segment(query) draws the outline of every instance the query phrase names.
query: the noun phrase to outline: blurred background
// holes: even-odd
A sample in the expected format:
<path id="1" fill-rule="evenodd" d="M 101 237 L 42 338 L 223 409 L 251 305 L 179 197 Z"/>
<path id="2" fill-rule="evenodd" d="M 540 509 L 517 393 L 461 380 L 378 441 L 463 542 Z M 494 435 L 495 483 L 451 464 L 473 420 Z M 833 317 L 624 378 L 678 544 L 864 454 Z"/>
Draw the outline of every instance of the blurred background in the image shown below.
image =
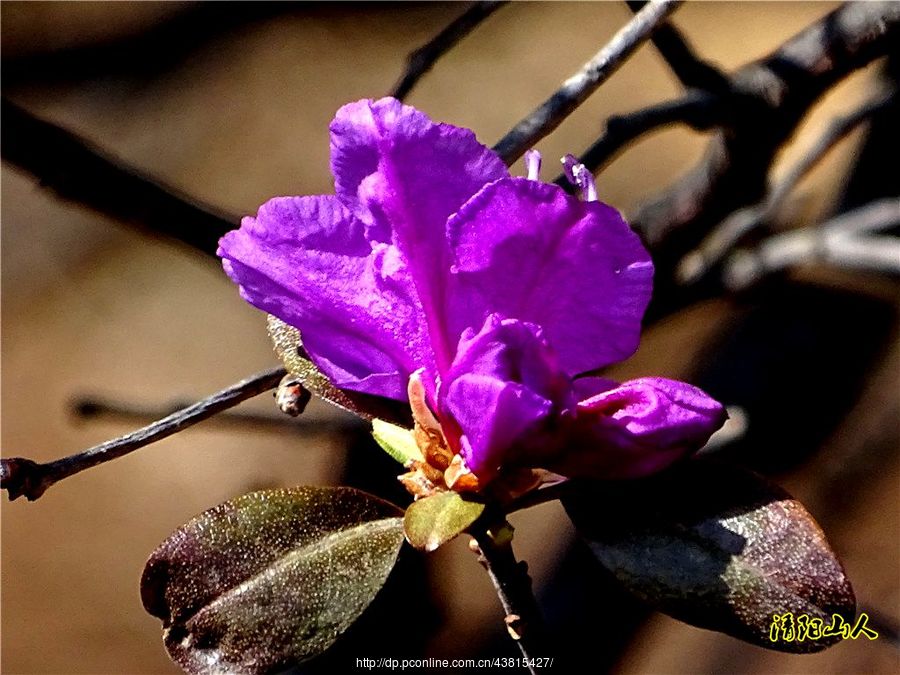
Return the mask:
<path id="1" fill-rule="evenodd" d="M 655 374 L 686 379 L 748 412 L 748 433 L 720 453 L 774 477 L 810 509 L 845 564 L 861 605 L 882 620 L 883 639 L 844 642 L 818 655 L 792 656 L 771 652 L 652 613 L 617 589 L 578 540 L 557 503 L 515 515 L 517 555 L 527 561 L 560 654 L 582 655 L 597 673 L 895 673 L 900 661 L 888 634 L 900 614 L 898 430 L 898 284 L 876 275 L 800 268 L 750 293 L 705 301 L 652 326 L 636 356 L 610 373 L 616 379 Z M 406 57 L 466 8 L 458 3 L 2 3 L 3 95 L 34 114 L 77 133 L 133 166 L 227 213 L 246 214 L 273 195 L 330 192 L 327 125 L 340 104 L 387 93 L 403 70 Z M 32 176 L 2 164 L 2 454 L 45 461 L 86 448 L 145 423 L 119 416 L 80 417 L 72 402 L 91 397 L 150 408 L 205 395 L 276 363 L 261 314 L 244 303 L 216 263 L 179 244 L 142 233 L 47 193 Z M 142 609 L 137 585 L 146 558 L 171 531 L 201 511 L 252 489 L 301 484 L 351 484 L 399 499 L 391 464 L 352 425 L 335 433 L 316 420 L 347 420 L 326 405 L 314 403 L 299 423 L 254 426 L 209 422 L 55 486 L 39 501 L 2 504 L 2 671 L 9 673 L 176 673 L 163 648 L 159 623 Z M 602 46 L 632 16 L 624 3 L 513 3 L 495 13 L 437 64 L 408 99 L 433 118 L 472 128 L 490 146 Z M 517 655 L 504 633 L 498 601 L 464 541 L 458 540 L 426 559 L 407 550 L 387 589 L 353 630 L 306 670 L 347 672 L 360 657 Z M 829 2 L 727 3 L 688 3 L 673 18 L 701 54 L 729 70 L 764 55 L 838 5 Z M 551 174 L 555 157 L 581 150 L 602 132 L 605 118 L 675 96 L 679 86 L 652 46 L 646 46 L 539 147 Z M 627 212 L 696 163 L 704 149 L 704 136 L 680 127 L 652 135 L 629 149 L 598 177 L 600 197 Z M 794 208 L 810 224 L 837 208 L 866 136 L 863 130 L 850 135 L 801 185 Z M 812 111 L 777 164 L 776 175 L 814 140 L 833 116 L 854 110 L 875 89 L 877 66 L 849 76 Z M 243 409 L 276 416 L 269 394 L 244 404 Z"/>

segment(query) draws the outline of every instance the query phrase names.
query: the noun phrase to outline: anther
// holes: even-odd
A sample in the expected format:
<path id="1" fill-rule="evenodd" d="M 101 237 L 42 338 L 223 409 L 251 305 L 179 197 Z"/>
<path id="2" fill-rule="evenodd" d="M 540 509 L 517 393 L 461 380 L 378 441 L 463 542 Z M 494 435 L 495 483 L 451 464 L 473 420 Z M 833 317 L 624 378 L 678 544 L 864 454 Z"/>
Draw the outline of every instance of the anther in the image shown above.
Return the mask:
<path id="1" fill-rule="evenodd" d="M 584 200 L 589 202 L 598 200 L 595 181 L 592 173 L 571 154 L 567 154 L 561 161 L 567 179 L 581 190 Z"/>

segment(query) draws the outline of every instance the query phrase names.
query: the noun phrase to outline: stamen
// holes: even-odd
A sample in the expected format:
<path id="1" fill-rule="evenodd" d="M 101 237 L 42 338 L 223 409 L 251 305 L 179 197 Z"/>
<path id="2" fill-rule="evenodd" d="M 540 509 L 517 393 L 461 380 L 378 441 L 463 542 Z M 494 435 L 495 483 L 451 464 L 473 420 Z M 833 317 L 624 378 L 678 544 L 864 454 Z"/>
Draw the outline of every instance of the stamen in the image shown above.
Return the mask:
<path id="1" fill-rule="evenodd" d="M 568 181 L 572 184 L 578 186 L 579 184 L 575 176 L 573 169 L 578 162 L 576 157 L 572 154 L 568 154 L 560 159 L 564 173 Z"/>
<path id="2" fill-rule="evenodd" d="M 584 200 L 589 202 L 594 201 L 598 201 L 598 197 L 594 178 L 591 172 L 571 154 L 567 154 L 561 161 L 567 179 L 581 190 Z"/>
<path id="3" fill-rule="evenodd" d="M 527 172 L 527 179 L 535 181 L 539 181 L 540 177 L 541 162 L 542 160 L 540 151 L 531 149 L 525 152 L 524 161 Z"/>

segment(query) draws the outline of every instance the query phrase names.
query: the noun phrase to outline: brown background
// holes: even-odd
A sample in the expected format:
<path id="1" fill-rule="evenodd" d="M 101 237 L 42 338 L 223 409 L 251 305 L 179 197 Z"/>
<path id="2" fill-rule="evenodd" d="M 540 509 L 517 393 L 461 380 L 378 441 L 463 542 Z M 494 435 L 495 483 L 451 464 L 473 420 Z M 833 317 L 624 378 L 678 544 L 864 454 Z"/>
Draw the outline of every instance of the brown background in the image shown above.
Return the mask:
<path id="1" fill-rule="evenodd" d="M 181 19 L 186 7 L 178 3 L 5 3 L 1 6 L 4 59 L 36 58 L 34 76 L 4 81 L 4 94 L 33 112 L 86 136 L 124 160 L 209 203 L 234 213 L 250 213 L 270 195 L 329 192 L 327 124 L 336 109 L 346 101 L 383 95 L 402 71 L 404 57 L 463 9 L 454 4 L 281 6 L 199 34 L 186 50 L 158 43 L 144 55 L 137 73 L 107 54 L 83 69 L 38 55 L 99 44 L 120 46 L 159 22 Z M 77 421 L 67 407 L 74 396 L 90 393 L 146 406 L 203 395 L 274 363 L 262 316 L 239 299 L 235 289 L 216 265 L 168 242 L 154 240 L 47 194 L 31 177 L 2 165 L 2 452 L 46 461 L 128 431 L 131 424 L 115 420 Z M 210 423 L 60 484 L 37 503 L 2 503 L 2 670 L 9 673 L 176 673 L 161 645 L 158 622 L 141 609 L 137 583 L 145 558 L 170 531 L 195 514 L 229 497 L 263 486 L 335 483 L 341 476 L 344 452 L 330 437 L 224 428 Z M 498 12 L 435 67 L 409 99 L 434 118 L 473 128 L 490 145 L 600 47 L 630 15 L 623 3 L 517 3 Z M 781 480 L 822 520 L 864 603 L 898 615 L 896 421 L 898 356 L 895 352 L 868 385 L 857 408 L 811 463 Z M 897 652 L 885 641 L 844 643 L 818 656 L 794 657 L 772 653 L 655 616 L 625 650 L 616 673 L 748 673 L 899 672 Z M 705 55 L 729 69 L 760 56 L 836 5 L 831 3 L 689 3 L 675 20 Z M 678 86 L 652 48 L 644 48 L 554 134 L 539 145 L 552 172 L 554 158 L 582 148 L 600 132 L 605 117 L 675 95 Z M 452 658 L 477 641 L 500 613 L 487 581 L 461 541 L 436 554 L 443 582 L 437 592 L 446 606 L 427 652 Z M 597 179 L 602 199 L 627 210 L 694 163 L 703 149 L 702 136 L 671 129 L 637 144 Z M 641 374 L 687 375 L 709 337 L 726 327 L 737 310 L 729 302 L 715 300 L 658 326 L 648 334 L 637 356 L 614 373 L 617 378 Z M 574 535 L 561 510 L 549 504 L 517 517 L 517 550 L 541 585 Z M 893 451 L 866 480 L 868 486 L 849 513 L 829 519 L 830 497 L 820 478 L 873 436 L 886 439 Z M 832 203 L 859 136 L 853 136 L 804 183 L 800 207 L 813 217 Z M 832 114 L 851 109 L 871 88 L 872 72 L 862 72 L 834 91 L 801 129 L 791 153 L 809 144 Z M 816 283 L 842 283 L 896 298 L 896 288 L 820 273 L 811 273 Z M 272 399 L 263 395 L 245 407 L 269 413 Z M 335 412 L 314 403 L 309 415 L 330 416 Z"/>

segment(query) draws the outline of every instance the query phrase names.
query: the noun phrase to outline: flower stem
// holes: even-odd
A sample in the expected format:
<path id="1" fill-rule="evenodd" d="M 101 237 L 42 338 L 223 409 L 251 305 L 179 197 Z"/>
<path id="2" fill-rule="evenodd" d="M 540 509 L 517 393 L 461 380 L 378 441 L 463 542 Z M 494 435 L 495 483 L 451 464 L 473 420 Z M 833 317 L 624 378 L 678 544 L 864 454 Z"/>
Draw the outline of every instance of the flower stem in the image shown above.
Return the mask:
<path id="1" fill-rule="evenodd" d="M 481 521 L 469 531 L 473 538 L 470 547 L 479 557 L 479 561 L 486 569 L 505 613 L 504 621 L 510 635 L 517 644 L 525 660 L 525 666 L 532 675 L 536 673 L 534 661 L 550 656 L 545 637 L 544 623 L 536 600 L 533 594 L 531 580 L 527 571 L 527 563 L 516 560 L 510 544 L 511 537 L 496 537 L 497 529 L 488 527 Z M 502 528 L 509 528 L 505 521 Z"/>
<path id="2" fill-rule="evenodd" d="M 151 443 L 176 433 L 258 394 L 276 387 L 286 372 L 284 368 L 279 367 L 254 375 L 151 424 L 118 438 L 110 440 L 81 452 L 47 463 L 39 463 L 21 457 L 5 458 L 0 461 L 0 488 L 8 490 L 10 501 L 23 495 L 31 502 L 41 497 L 46 490 L 57 482 L 94 466 L 119 458 Z"/>

